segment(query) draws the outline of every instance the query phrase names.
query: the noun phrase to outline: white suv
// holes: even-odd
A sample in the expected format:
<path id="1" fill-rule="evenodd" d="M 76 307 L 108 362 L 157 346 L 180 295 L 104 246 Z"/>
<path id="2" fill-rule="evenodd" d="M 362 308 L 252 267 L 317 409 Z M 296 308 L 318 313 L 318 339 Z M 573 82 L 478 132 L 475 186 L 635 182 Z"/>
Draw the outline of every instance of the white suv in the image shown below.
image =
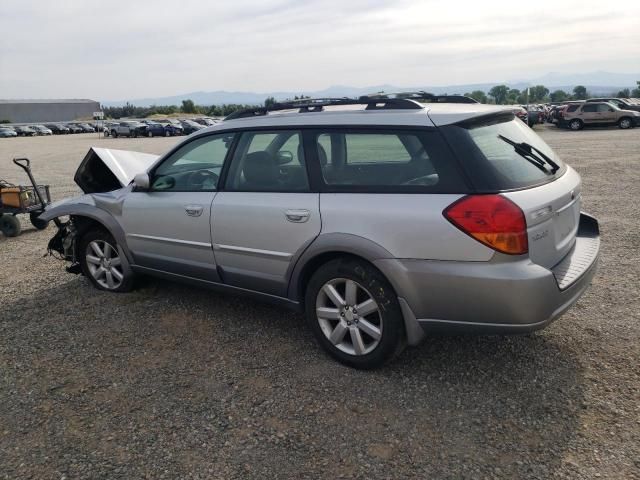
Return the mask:
<path id="1" fill-rule="evenodd" d="M 463 97 L 440 97 L 421 93 L 392 96 L 311 100 L 241 112 L 192 135 L 161 156 L 92 148 L 81 164 L 74 178 L 87 195 L 49 206 L 42 219 L 69 216 L 49 245 L 72 263 L 69 271 L 82 272 L 99 289 L 121 292 L 132 288 L 135 274 L 148 274 L 231 292 L 246 293 L 306 312 L 307 320 L 321 345 L 336 359 L 356 368 L 377 367 L 407 344 L 414 345 L 431 332 L 442 330 L 487 333 L 520 333 L 542 328 L 569 308 L 587 288 L 595 271 L 599 250 L 598 221 L 580 211 L 581 179 L 530 128 L 514 117 L 511 107 L 481 105 Z"/>

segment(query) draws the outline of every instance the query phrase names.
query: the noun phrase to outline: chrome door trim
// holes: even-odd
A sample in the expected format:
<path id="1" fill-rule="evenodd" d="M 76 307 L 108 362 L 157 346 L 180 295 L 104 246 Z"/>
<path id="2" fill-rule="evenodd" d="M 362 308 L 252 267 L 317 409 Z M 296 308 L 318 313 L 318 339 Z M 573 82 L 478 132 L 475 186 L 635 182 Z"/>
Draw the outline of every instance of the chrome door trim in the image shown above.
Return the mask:
<path id="1" fill-rule="evenodd" d="M 252 248 L 218 244 L 213 245 L 214 250 L 218 250 L 236 253 L 242 253 L 284 259 L 290 259 L 293 255 L 285 252 L 257 249 Z"/>
<path id="2" fill-rule="evenodd" d="M 212 244 L 210 243 L 190 241 L 170 238 L 153 236 L 146 235 L 140 234 L 126 234 L 127 237 L 130 237 L 156 241 L 169 243 L 173 243 L 192 246 L 206 248 L 212 248 Z"/>

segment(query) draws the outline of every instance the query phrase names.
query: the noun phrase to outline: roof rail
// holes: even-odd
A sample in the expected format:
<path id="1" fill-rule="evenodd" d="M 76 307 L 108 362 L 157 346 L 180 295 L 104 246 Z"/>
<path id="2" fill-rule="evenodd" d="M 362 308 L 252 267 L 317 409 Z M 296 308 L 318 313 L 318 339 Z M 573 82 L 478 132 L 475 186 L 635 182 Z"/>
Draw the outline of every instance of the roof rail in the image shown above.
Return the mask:
<path id="1" fill-rule="evenodd" d="M 423 91 L 415 92 L 380 93 L 362 96 L 358 98 L 341 97 L 333 98 L 309 98 L 278 102 L 269 106 L 252 108 L 236 111 L 223 119 L 228 120 L 268 115 L 268 112 L 294 109 L 298 109 L 299 113 L 320 112 L 327 106 L 354 105 L 366 105 L 366 110 L 389 109 L 420 109 L 424 108 L 417 102 L 426 100 L 435 103 L 478 103 L 474 99 L 460 95 L 434 95 Z"/>

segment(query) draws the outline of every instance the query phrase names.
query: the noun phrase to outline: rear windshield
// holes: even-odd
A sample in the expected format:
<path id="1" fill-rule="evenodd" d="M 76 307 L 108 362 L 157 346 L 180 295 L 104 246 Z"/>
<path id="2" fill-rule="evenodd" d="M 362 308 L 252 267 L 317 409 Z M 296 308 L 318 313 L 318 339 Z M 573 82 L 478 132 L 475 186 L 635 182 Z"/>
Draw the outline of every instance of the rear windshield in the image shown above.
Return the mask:
<path id="1" fill-rule="evenodd" d="M 526 124 L 510 115 L 496 115 L 442 128 L 443 133 L 445 134 L 476 189 L 482 192 L 511 190 L 525 188 L 546 183 L 562 175 L 567 169 L 552 149 Z M 533 147 L 531 151 L 543 165 L 544 169 L 534 165 L 536 158 L 526 158 L 511 144 L 507 140 L 519 144 Z M 543 156 L 547 157 L 559 167 L 555 173 L 551 173 L 552 165 L 546 163 Z"/>

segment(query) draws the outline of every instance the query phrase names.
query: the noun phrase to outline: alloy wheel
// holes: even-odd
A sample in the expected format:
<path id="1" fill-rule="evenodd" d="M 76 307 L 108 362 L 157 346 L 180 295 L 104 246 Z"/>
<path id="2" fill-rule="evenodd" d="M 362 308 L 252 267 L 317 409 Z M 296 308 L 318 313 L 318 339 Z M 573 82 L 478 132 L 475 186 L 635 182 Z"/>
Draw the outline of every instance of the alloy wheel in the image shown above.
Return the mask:
<path id="1" fill-rule="evenodd" d="M 326 337 L 336 348 L 345 353 L 357 356 L 368 354 L 377 347 L 382 336 L 383 324 L 379 306 L 372 296 L 364 287 L 354 280 L 342 278 L 337 278 L 325 283 L 318 293 L 316 300 L 316 316 L 322 331 Z"/>
<path id="2" fill-rule="evenodd" d="M 101 286 L 106 289 L 111 290 L 117 289 L 122 283 L 124 278 L 121 259 L 116 248 L 104 240 L 93 240 L 87 245 L 86 254 L 87 267 L 94 280 Z"/>

